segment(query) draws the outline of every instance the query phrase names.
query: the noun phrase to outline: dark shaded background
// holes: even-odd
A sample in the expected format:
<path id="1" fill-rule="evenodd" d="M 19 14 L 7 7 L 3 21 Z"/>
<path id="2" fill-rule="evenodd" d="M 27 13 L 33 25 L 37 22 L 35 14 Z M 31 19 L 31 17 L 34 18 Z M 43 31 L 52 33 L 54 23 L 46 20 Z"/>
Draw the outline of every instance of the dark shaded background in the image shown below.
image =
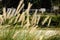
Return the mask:
<path id="1" fill-rule="evenodd" d="M 3 6 L 7 7 L 8 8 L 12 8 L 10 7 L 16 8 L 18 5 L 20 0 L 2 0 Z"/>

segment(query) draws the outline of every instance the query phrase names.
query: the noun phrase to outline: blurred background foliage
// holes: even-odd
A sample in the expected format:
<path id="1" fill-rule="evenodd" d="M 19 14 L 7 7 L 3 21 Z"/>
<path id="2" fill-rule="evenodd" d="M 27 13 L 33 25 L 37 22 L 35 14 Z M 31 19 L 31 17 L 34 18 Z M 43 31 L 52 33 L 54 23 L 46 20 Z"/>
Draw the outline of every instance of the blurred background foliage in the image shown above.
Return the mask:
<path id="1" fill-rule="evenodd" d="M 34 7 L 31 8 L 37 8 L 35 7 L 36 5 L 39 9 L 43 3 L 44 4 L 55 6 L 53 5 L 58 6 L 60 6 L 60 0 L 25 0 L 23 1 L 27 4 L 26 5 L 30 2 L 32 3 Z"/>

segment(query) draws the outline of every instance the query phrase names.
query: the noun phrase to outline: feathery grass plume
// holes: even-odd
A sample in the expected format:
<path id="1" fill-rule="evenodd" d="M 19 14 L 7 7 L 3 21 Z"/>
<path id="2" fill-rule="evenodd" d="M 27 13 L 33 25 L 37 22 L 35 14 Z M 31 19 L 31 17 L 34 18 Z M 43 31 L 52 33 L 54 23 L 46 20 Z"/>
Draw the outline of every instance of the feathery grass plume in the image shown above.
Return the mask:
<path id="1" fill-rule="evenodd" d="M 18 19 L 20 15 L 19 13 L 16 17 L 16 18 L 14 22 L 14 24 L 18 22 Z"/>
<path id="2" fill-rule="evenodd" d="M 17 8 L 17 12 L 18 11 L 23 3 L 24 0 L 21 0 Z"/>
<path id="3" fill-rule="evenodd" d="M 16 15 L 20 12 L 18 11 L 21 11 L 24 6 L 23 1 L 24 0 L 21 0 L 17 8 L 15 15 Z M 21 6 L 22 4 L 22 8 Z"/>
<path id="4" fill-rule="evenodd" d="M 26 12 L 26 13 L 29 17 L 29 12 L 32 5 L 30 2 L 28 5 L 28 7 L 25 12 Z"/>
<path id="5" fill-rule="evenodd" d="M 18 11 L 18 13 L 23 9 L 24 5 L 23 3 L 22 5 Z"/>
<path id="6" fill-rule="evenodd" d="M 29 30 L 30 35 L 31 33 L 33 37 L 34 35 L 34 39 L 37 40 L 42 40 L 45 35 L 45 32 L 47 31 L 42 31 L 41 29 L 41 31 L 37 29 L 37 25 L 36 27 L 31 27 L 30 32 Z"/>
<path id="7" fill-rule="evenodd" d="M 49 15 L 42 21 L 42 25 L 44 25 L 50 17 Z"/>
<path id="8" fill-rule="evenodd" d="M 37 23 L 35 24 L 38 24 L 41 18 L 41 17 L 40 13 L 38 16 L 37 14 Z"/>
<path id="9" fill-rule="evenodd" d="M 12 10 L 9 17 L 10 18 L 14 17 L 15 12 L 16 10 L 12 8 Z"/>
<path id="10" fill-rule="evenodd" d="M 7 9 L 7 19 L 11 18 L 10 17 L 10 15 L 12 11 L 12 9 L 9 9 L 9 12 Z"/>
<path id="11" fill-rule="evenodd" d="M 25 12 L 23 12 L 20 16 L 18 22 L 21 22 L 23 19 L 25 15 Z"/>
<path id="12" fill-rule="evenodd" d="M 28 7 L 25 12 L 26 12 L 26 15 L 29 19 L 29 12 L 32 5 L 30 2 L 28 5 Z"/>
<path id="13" fill-rule="evenodd" d="M 28 7 L 25 12 L 26 12 L 27 19 L 26 20 L 27 22 L 25 26 L 28 28 L 30 26 L 30 22 L 29 19 L 30 15 L 29 12 L 32 5 L 30 2 L 28 5 Z"/>
<path id="14" fill-rule="evenodd" d="M 35 13 L 34 13 L 32 18 L 30 19 L 32 19 L 31 23 L 32 25 L 36 25 L 37 21 L 37 11 L 36 9 Z"/>
<path id="15" fill-rule="evenodd" d="M 26 22 L 25 17 L 25 15 L 24 15 L 21 22 L 21 26 L 24 26 L 25 22 Z"/>
<path id="16" fill-rule="evenodd" d="M 13 22 L 15 19 L 15 17 L 14 17 L 10 19 L 8 23 L 9 24 L 15 24 Z"/>
<path id="17" fill-rule="evenodd" d="M 39 39 L 39 40 L 43 40 L 44 36 L 43 34 Z"/>
<path id="18" fill-rule="evenodd" d="M 49 20 L 47 27 L 48 26 L 49 27 L 51 22 L 52 16 Z"/>
<path id="19" fill-rule="evenodd" d="M 23 28 L 22 29 L 15 29 L 15 26 L 12 26 L 12 27 L 14 27 L 14 28 L 12 28 L 10 29 L 11 26 L 7 28 L 5 28 L 5 25 L 3 26 L 3 29 L 0 29 L 1 31 L 0 31 L 0 38 L 4 40 L 12 40 L 13 39 L 13 40 L 44 40 L 44 37 L 46 39 L 57 34 L 58 34 L 57 32 L 59 31 L 51 30 L 49 31 L 49 30 L 43 30 L 43 29 L 39 30 L 39 29 L 37 29 L 37 27 L 31 27 L 27 29 L 23 29 Z M 1 25 L 0 25 L 1 26 Z M 16 26 L 17 27 L 17 26 Z M 60 33 L 60 32 L 59 32 Z"/>
<path id="20" fill-rule="evenodd" d="M 4 23 L 3 22 L 3 15 L 0 15 L 0 24 Z"/>
<path id="21" fill-rule="evenodd" d="M 16 31 L 12 38 L 14 39 L 20 31 Z"/>
<path id="22" fill-rule="evenodd" d="M 43 39 L 43 38 L 45 35 L 46 31 L 42 30 L 38 30 L 37 29 L 35 38 L 39 39 L 39 40 Z M 37 33 L 37 31 L 38 31 L 38 32 Z"/>
<path id="23" fill-rule="evenodd" d="M 24 26 L 25 22 L 26 24 L 25 15 L 26 17 L 25 12 L 23 12 L 20 16 L 18 20 L 18 22 L 21 22 L 21 26 Z"/>
<path id="24" fill-rule="evenodd" d="M 3 9 L 3 16 L 4 20 L 6 20 L 6 16 L 7 14 L 5 6 Z"/>
<path id="25" fill-rule="evenodd" d="M 27 28 L 28 29 L 30 25 L 30 23 L 26 23 L 23 28 L 23 29 Z"/>
<path id="26" fill-rule="evenodd" d="M 33 24 L 38 24 L 39 20 L 40 20 L 41 15 L 37 15 L 37 9 L 33 15 L 33 16 L 32 16 L 29 14 L 30 8 L 31 8 L 32 4 L 29 3 L 27 10 L 25 12 L 22 12 L 22 14 L 18 14 L 16 16 L 13 16 L 13 15 L 15 11 L 12 9 L 9 12 L 7 12 L 8 14 L 7 14 L 7 18 L 9 18 L 12 15 L 12 18 L 11 19 L 9 19 L 9 24 L 6 25 L 0 25 L 0 40 L 44 40 L 44 38 L 50 37 L 52 35 L 52 36 L 57 34 L 57 31 L 53 31 L 53 30 L 51 30 L 49 31 L 49 30 L 43 30 L 42 28 L 41 30 L 37 29 L 38 26 L 37 25 L 32 25 L 32 22 Z M 44 25 L 48 19 L 49 21 L 48 25 L 50 25 L 50 23 L 52 18 L 51 19 L 49 15 L 43 20 L 42 25 Z M 15 24 L 16 23 L 18 22 L 20 23 L 21 22 L 21 24 L 20 25 L 18 25 L 17 26 L 15 25 L 13 26 L 13 25 L 9 25 L 9 24 L 13 24 L 13 23 Z M 16 12 L 18 12 L 20 10 L 20 8 L 22 8 L 22 6 L 20 7 L 20 5 L 22 5 L 22 2 L 21 3 L 17 9 Z M 22 25 L 22 28 L 19 28 Z M 4 13 L 5 13 L 5 9 L 4 9 Z M 32 25 L 31 27 L 30 25 Z M 60 34 L 60 31 L 59 31 Z M 25 5 L 23 4 L 23 5 Z M 2 16 L 4 16 L 2 15 Z M 32 17 L 30 18 L 30 17 Z M 6 20 L 8 20 L 6 19 Z M 32 19 L 30 20 L 30 19 Z M 15 21 L 13 22 L 13 21 Z M 11 28 L 11 27 L 13 27 Z M 21 0 L 22 1 L 22 0 Z M 17 10 L 18 10 L 18 11 Z M 3 18 L 3 17 L 2 17 Z M 50 19 L 49 19 L 50 18 Z M 31 23 L 30 23 L 31 22 Z M 19 27 L 18 27 L 19 26 Z"/>
<path id="27" fill-rule="evenodd" d="M 37 26 L 33 27 L 32 26 L 29 32 L 29 33 L 33 34 L 36 30 L 37 32 Z"/>
<path id="28" fill-rule="evenodd" d="M 5 7 L 3 8 L 3 18 L 5 20 L 9 19 L 8 21 L 9 21 L 8 24 L 12 23 L 15 18 L 12 17 L 15 17 L 16 12 L 18 12 L 22 10 L 22 8 L 24 7 L 23 0 L 21 0 L 19 6 L 17 7 L 17 10 L 15 10 L 12 8 L 6 11 L 6 8 Z M 17 19 L 15 21 L 16 22 Z M 15 12 L 15 11 L 17 11 Z M 17 15 L 18 15 L 18 14 Z M 17 16 L 16 16 L 17 17 Z"/>

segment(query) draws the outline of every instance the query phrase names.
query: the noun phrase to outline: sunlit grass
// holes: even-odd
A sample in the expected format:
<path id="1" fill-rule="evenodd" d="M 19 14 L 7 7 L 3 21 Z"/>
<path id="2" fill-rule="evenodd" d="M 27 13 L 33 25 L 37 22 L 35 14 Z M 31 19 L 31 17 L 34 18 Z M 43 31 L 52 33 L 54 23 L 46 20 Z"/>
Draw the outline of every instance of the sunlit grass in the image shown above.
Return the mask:
<path id="1" fill-rule="evenodd" d="M 48 40 L 49 39 L 50 40 L 50 39 L 53 39 L 53 37 L 56 37 L 57 38 L 56 40 L 58 39 L 59 40 L 60 39 L 60 36 L 59 36 L 60 34 L 59 34 L 60 32 L 59 32 L 60 30 L 57 31 L 57 30 L 54 30 L 52 29 L 51 31 L 50 29 L 38 29 L 37 27 L 31 27 L 27 29 L 27 28 L 21 28 L 19 25 L 11 26 L 10 25 L 4 25 L 2 26 L 2 25 L 0 25 L 2 27 L 0 28 L 0 40 Z M 56 35 L 56 36 L 55 36 Z M 58 37 L 57 36 L 58 36 Z M 59 38 L 59 39 L 58 39 Z"/>
<path id="2" fill-rule="evenodd" d="M 3 8 L 3 14 L 2 15 L 0 15 L 0 40 L 45 40 L 45 39 L 48 40 L 51 37 L 55 35 L 60 35 L 60 34 L 59 34 L 60 32 L 59 32 L 60 30 L 57 31 L 57 30 L 51 30 L 49 28 L 46 28 L 46 29 L 41 29 L 39 26 L 40 25 L 39 22 L 42 19 L 42 17 L 45 18 L 40 22 L 41 23 L 41 25 L 45 25 L 45 23 L 48 21 L 48 24 L 47 25 L 49 27 L 51 23 L 52 18 L 56 17 L 56 15 L 55 16 L 52 16 L 52 15 L 41 15 L 41 14 L 37 14 L 37 10 L 33 13 L 33 15 L 30 15 L 29 11 L 30 11 L 30 8 L 31 8 L 32 4 L 31 3 L 28 4 L 28 8 L 25 11 L 20 14 L 20 12 L 23 8 L 24 6 L 23 0 L 21 0 L 17 8 L 16 11 L 13 8 L 12 9 L 10 9 L 10 11 L 7 12 L 5 7 Z M 60 39 L 60 36 L 59 36 L 59 39 Z M 39 24 L 39 25 L 38 25 Z"/>

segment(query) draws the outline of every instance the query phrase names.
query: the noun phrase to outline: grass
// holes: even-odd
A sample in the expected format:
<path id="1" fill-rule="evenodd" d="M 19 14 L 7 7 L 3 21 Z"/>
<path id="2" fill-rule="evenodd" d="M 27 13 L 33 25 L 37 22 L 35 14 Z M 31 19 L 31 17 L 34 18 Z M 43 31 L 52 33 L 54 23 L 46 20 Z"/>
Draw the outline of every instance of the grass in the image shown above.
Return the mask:
<path id="1" fill-rule="evenodd" d="M 59 33 L 60 30 L 56 30 L 57 29 L 53 30 L 55 29 L 47 29 L 49 28 L 45 29 L 40 29 L 36 27 L 31 27 L 27 29 L 28 28 L 22 28 L 18 25 L 13 26 L 5 25 L 2 26 L 1 24 L 0 27 L 1 25 L 0 32 L 0 40 L 48 40 L 49 38 L 49 40 L 57 38 L 56 39 L 57 40 L 59 40 L 60 38 L 59 34 L 60 36 L 60 31 Z M 57 37 L 57 36 L 58 36 L 59 37 Z"/>
<path id="2" fill-rule="evenodd" d="M 50 37 L 54 36 L 55 37 L 55 35 L 59 37 L 56 40 L 59 40 L 60 39 L 60 36 L 59 36 L 60 34 L 59 34 L 60 32 L 59 32 L 60 30 L 57 30 L 55 29 L 54 31 L 52 27 L 51 29 L 47 28 L 46 29 L 45 28 L 41 28 L 39 27 L 40 24 L 39 24 L 39 21 L 42 20 L 40 23 L 41 23 L 41 25 L 45 25 L 46 21 L 48 24 L 47 24 L 47 27 L 49 27 L 51 23 L 51 18 L 55 16 L 47 15 L 47 16 L 41 15 L 40 13 L 39 15 L 37 14 L 37 10 L 33 13 L 33 15 L 31 15 L 29 13 L 30 8 L 31 8 L 32 4 L 30 3 L 28 4 L 28 8 L 25 11 L 20 14 L 20 12 L 23 8 L 24 6 L 23 0 L 21 0 L 15 12 L 14 9 L 10 9 L 10 11 L 6 12 L 6 8 L 5 7 L 3 8 L 3 14 L 2 15 L 0 15 L 0 40 L 48 40 L 51 39 Z M 52 38 L 52 39 L 55 39 L 55 38 Z M 42 16 L 44 17 L 42 18 Z M 56 15 L 55 15 L 56 16 Z M 43 20 L 42 19 L 43 19 Z M 48 21 L 48 22 L 47 21 Z M 39 25 L 38 24 L 39 24 Z"/>

